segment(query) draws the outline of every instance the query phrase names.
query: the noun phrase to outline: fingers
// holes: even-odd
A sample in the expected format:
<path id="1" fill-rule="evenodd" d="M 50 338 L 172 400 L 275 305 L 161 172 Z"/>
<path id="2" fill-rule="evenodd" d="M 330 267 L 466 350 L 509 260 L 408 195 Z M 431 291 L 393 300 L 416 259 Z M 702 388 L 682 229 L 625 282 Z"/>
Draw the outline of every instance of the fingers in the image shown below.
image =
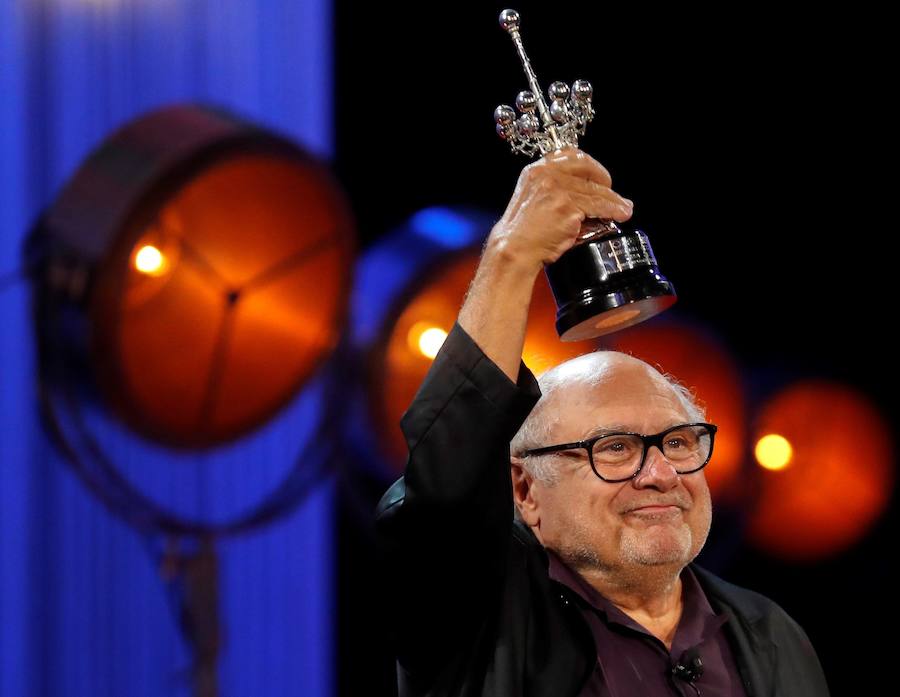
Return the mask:
<path id="1" fill-rule="evenodd" d="M 611 189 L 592 180 L 587 180 L 580 177 L 557 173 L 554 177 L 555 183 L 567 194 L 569 198 L 587 217 L 610 218 L 622 223 L 631 217 L 633 212 L 633 202 L 619 195 Z"/>
<path id="2" fill-rule="evenodd" d="M 631 218 L 633 211 L 632 206 L 621 204 L 616 200 L 621 198 L 610 190 L 611 197 L 607 197 L 594 195 L 590 196 L 574 192 L 569 192 L 568 196 L 573 205 L 587 218 L 613 219 L 618 222 L 623 222 Z"/>
<path id="3" fill-rule="evenodd" d="M 524 168 L 520 177 L 520 185 L 529 188 L 547 187 L 560 188 L 577 192 L 588 196 L 595 195 L 607 196 L 611 194 L 620 205 L 633 206 L 631 201 L 611 191 L 610 184 L 611 180 L 604 167 L 594 160 L 579 163 L 567 155 L 564 159 L 548 161 L 545 157 Z M 567 153 L 579 152 L 571 149 Z M 557 151 L 556 155 L 562 151 Z"/>
<path id="4" fill-rule="evenodd" d="M 553 179 L 555 184 L 569 192 L 581 194 L 587 196 L 596 196 L 609 199 L 618 205 L 630 208 L 633 208 L 633 202 L 629 199 L 623 197 L 608 187 L 600 184 L 595 181 L 562 173 L 553 173 Z"/>
<path id="5" fill-rule="evenodd" d="M 611 178 L 605 168 L 593 158 L 574 148 L 566 148 L 544 156 L 524 169 L 519 183 L 524 195 L 520 201 L 518 197 L 514 201 L 523 205 L 532 200 L 530 195 L 538 195 L 550 209 L 555 209 L 557 217 L 567 211 L 577 216 L 611 219 L 621 222 L 629 219 L 633 211 L 633 203 L 610 189 Z"/>
<path id="6" fill-rule="evenodd" d="M 585 152 L 571 147 L 566 147 L 542 157 L 542 161 L 555 171 L 582 178 L 609 188 L 612 184 L 611 176 L 605 167 Z"/>

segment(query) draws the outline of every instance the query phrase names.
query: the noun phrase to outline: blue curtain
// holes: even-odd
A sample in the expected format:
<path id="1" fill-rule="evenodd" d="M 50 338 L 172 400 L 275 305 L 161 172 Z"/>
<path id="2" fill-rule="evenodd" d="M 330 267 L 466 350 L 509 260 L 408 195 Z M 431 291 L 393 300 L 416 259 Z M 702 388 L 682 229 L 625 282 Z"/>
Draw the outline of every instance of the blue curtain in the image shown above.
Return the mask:
<path id="1" fill-rule="evenodd" d="M 202 102 L 224 107 L 288 135 L 325 159 L 331 154 L 331 7 L 326 0 L 2 0 L 0 10 L 0 376 L 0 695 L 149 696 L 190 694 L 190 649 L 179 631 L 172 600 L 145 540 L 91 497 L 48 440 L 38 419 L 35 364 L 26 282 L 9 278 L 21 267 L 21 243 L 30 224 L 84 158 L 113 129 L 145 111 L 174 102 Z M 224 635 L 219 677 L 221 695 L 332 695 L 332 489 L 328 482 L 316 487 L 294 512 L 260 532 L 220 543 L 221 613 Z M 203 455 L 177 455 L 144 443 L 101 415 L 91 414 L 90 424 L 132 481 L 166 505 L 186 515 L 224 519 L 257 503 L 294 461 L 319 414 L 320 385 L 315 384 L 268 427 L 236 445 Z"/>

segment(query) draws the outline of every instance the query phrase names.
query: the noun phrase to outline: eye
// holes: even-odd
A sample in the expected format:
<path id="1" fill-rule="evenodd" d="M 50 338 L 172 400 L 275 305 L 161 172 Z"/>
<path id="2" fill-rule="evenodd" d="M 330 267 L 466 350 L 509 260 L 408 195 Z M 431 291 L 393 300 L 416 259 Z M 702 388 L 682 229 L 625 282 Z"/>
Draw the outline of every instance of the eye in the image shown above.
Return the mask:
<path id="1" fill-rule="evenodd" d="M 626 436 L 617 436 L 613 436 L 605 437 L 597 441 L 594 446 L 594 453 L 595 459 L 608 462 L 628 460 L 634 457 L 641 447 L 640 443 L 635 441 L 634 437 Z"/>
<path id="2" fill-rule="evenodd" d="M 598 443 L 600 452 L 619 453 L 626 452 L 629 448 L 629 442 L 620 439 L 610 438 L 608 439 L 604 439 Z"/>
<path id="3" fill-rule="evenodd" d="M 694 449 L 697 445 L 699 436 L 698 433 L 690 429 L 685 429 L 669 433 L 665 439 L 664 445 L 667 450 L 673 450 Z"/>

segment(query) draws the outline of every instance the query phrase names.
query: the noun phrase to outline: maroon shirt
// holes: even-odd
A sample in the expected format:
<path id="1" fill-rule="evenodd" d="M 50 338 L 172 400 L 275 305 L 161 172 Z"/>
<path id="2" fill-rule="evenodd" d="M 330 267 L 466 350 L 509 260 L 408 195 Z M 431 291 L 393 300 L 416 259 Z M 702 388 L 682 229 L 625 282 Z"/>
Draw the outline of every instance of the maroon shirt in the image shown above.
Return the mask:
<path id="1" fill-rule="evenodd" d="M 703 674 L 693 682 L 702 697 L 746 697 L 732 652 L 722 627 L 728 619 L 715 613 L 693 572 L 687 566 L 681 574 L 683 601 L 682 614 L 670 649 L 659 639 L 601 595 L 577 574 L 571 570 L 551 551 L 547 550 L 550 558 L 549 576 L 573 591 L 585 602 L 577 604 L 593 634 L 597 651 L 597 663 L 590 678 L 582 690 L 581 697 L 656 697 L 689 696 L 698 694 L 689 684 L 671 675 L 672 668 L 687 649 L 696 647 L 703 664 Z"/>

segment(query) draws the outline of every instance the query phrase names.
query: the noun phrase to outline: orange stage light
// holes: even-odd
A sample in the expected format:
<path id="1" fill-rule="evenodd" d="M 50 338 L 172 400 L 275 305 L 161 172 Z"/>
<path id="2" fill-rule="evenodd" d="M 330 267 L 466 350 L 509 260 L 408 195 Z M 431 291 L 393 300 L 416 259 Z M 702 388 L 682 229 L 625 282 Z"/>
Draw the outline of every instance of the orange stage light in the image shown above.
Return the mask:
<path id="1" fill-rule="evenodd" d="M 793 455 L 793 448 L 788 440 L 779 434 L 772 433 L 764 435 L 757 441 L 754 452 L 758 464 L 763 468 L 774 471 L 780 470 L 790 465 Z"/>
<path id="2" fill-rule="evenodd" d="M 155 440 L 180 447 L 199 447 L 234 439 L 265 421 L 297 392 L 336 345 L 346 316 L 354 242 L 349 206 L 325 167 L 289 141 L 220 112 L 189 106 L 167 108 L 137 119 L 109 137 L 74 176 L 37 225 L 30 243 L 45 253 L 41 321 L 51 326 L 62 312 L 87 312 L 86 337 L 46 340 L 46 355 L 56 355 L 62 343 L 91 354 L 85 357 L 107 399 L 133 429 Z"/>
<path id="3" fill-rule="evenodd" d="M 744 390 L 739 369 L 727 350 L 707 333 L 664 321 L 657 323 L 652 321 L 606 337 L 609 348 L 629 353 L 672 375 L 694 392 L 707 411 L 707 420 L 720 426 L 716 436 L 714 455 L 704 471 L 713 494 L 728 495 L 730 485 L 734 483 L 744 460 L 746 439 Z"/>
<path id="4" fill-rule="evenodd" d="M 771 553 L 790 560 L 814 560 L 845 551 L 862 537 L 887 507 L 895 478 L 892 438 L 888 425 L 878 411 L 864 396 L 845 386 L 822 381 L 810 381 L 791 386 L 772 398 L 760 414 L 756 430 L 759 435 L 777 433 L 791 444 L 792 454 L 788 465 L 776 470 L 760 468 L 761 482 L 760 494 L 750 519 L 749 534 L 753 543 Z"/>
<path id="5" fill-rule="evenodd" d="M 405 442 L 397 425 L 426 374 L 442 338 L 453 326 L 476 267 L 481 245 L 444 258 L 439 266 L 426 269 L 412 285 L 413 290 L 396 312 L 384 346 L 376 355 L 372 371 L 371 412 L 376 421 L 382 447 L 396 471 L 401 470 L 406 452 Z M 546 280 L 540 276 L 536 282 L 522 359 L 530 369 L 538 375 L 554 365 L 597 348 L 594 341 L 565 343 L 560 341 L 554 327 L 556 306 Z"/>
<path id="6" fill-rule="evenodd" d="M 164 256 L 157 248 L 151 245 L 143 245 L 138 248 L 134 256 L 134 268 L 138 271 L 153 276 L 158 276 L 165 272 L 168 265 Z"/>

